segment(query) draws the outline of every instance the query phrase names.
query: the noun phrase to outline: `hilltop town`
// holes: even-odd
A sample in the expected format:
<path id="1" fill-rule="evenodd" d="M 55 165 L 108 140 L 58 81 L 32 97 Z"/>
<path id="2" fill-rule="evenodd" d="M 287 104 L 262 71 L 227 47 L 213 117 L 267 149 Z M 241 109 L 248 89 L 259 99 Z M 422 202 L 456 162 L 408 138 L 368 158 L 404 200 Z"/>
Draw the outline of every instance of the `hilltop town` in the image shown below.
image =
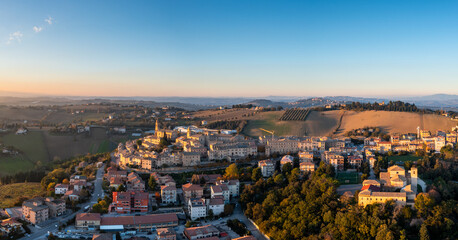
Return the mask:
<path id="1" fill-rule="evenodd" d="M 386 161 L 387 156 L 411 156 L 428 153 L 443 153 L 443 149 L 454 149 L 458 140 L 457 128 L 433 133 L 418 127 L 416 133 L 394 134 L 390 136 L 357 138 L 343 137 L 277 137 L 272 131 L 269 135 L 253 138 L 240 135 L 236 131 L 192 126 L 181 126 L 170 129 L 161 128 L 160 122 L 156 119 L 154 131 L 150 131 L 146 136 L 120 143 L 114 152 L 108 157 L 76 162 L 68 179 L 57 175 L 45 177 L 44 183 L 49 192 L 48 196 L 33 198 L 23 202 L 22 207 L 5 209 L 6 220 L 2 220 L 1 229 L 6 234 L 15 234 L 17 227 L 30 224 L 44 230 L 28 231 L 26 237 L 81 238 L 106 239 L 116 233 L 124 239 L 134 239 L 133 235 L 147 239 L 267 239 L 261 228 L 243 213 L 242 205 L 246 208 L 246 200 L 239 196 L 261 179 L 283 182 L 278 177 L 297 174 L 295 178 L 306 180 L 324 169 L 341 183 L 337 190 L 343 197 L 352 198 L 362 207 L 390 202 L 400 206 L 408 206 L 415 210 L 416 196 L 429 188 L 420 177 L 416 161 Z M 366 128 L 358 131 L 372 132 L 376 129 Z M 86 169 L 91 169 L 92 174 L 87 175 Z"/>

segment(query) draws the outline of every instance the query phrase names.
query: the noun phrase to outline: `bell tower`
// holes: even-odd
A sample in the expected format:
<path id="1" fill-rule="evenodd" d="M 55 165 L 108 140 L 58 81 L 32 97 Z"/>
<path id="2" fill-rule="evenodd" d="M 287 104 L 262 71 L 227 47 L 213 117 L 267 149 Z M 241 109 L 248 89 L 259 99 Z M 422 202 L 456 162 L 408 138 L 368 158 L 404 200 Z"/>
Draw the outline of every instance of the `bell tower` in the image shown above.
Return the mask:
<path id="1" fill-rule="evenodd" d="M 418 169 L 415 167 L 411 167 L 410 173 L 411 177 L 411 182 L 412 190 L 417 194 L 418 194 L 417 190 L 418 178 Z"/>
<path id="2" fill-rule="evenodd" d="M 189 126 L 187 129 L 187 138 L 191 138 L 191 131 Z"/>

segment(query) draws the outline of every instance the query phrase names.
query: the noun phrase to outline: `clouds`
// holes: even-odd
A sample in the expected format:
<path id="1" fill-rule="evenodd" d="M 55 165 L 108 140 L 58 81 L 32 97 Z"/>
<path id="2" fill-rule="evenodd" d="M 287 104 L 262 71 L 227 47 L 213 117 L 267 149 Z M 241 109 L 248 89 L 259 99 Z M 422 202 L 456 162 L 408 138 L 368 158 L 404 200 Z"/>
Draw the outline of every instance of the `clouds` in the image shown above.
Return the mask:
<path id="1" fill-rule="evenodd" d="M 22 41 L 23 35 L 20 31 L 16 31 L 16 32 L 10 34 L 8 39 L 7 44 L 10 44 L 15 42 L 20 43 Z"/>
<path id="2" fill-rule="evenodd" d="M 43 29 L 42 27 L 34 26 L 33 29 L 34 32 L 37 33 L 41 32 Z"/>
<path id="3" fill-rule="evenodd" d="M 49 17 L 44 20 L 46 22 L 50 25 L 52 25 L 54 20 L 53 18 L 49 16 Z"/>
<path id="4" fill-rule="evenodd" d="M 7 45 L 9 45 L 13 43 L 21 43 L 24 36 L 24 34 L 19 30 L 12 33 L 10 33 L 8 38 L 6 42 Z M 46 18 L 43 20 L 47 23 L 46 26 L 34 25 L 32 28 L 32 29 L 35 34 L 39 33 L 43 31 L 48 27 L 45 27 L 51 25 L 54 23 L 54 19 L 50 16 Z"/>

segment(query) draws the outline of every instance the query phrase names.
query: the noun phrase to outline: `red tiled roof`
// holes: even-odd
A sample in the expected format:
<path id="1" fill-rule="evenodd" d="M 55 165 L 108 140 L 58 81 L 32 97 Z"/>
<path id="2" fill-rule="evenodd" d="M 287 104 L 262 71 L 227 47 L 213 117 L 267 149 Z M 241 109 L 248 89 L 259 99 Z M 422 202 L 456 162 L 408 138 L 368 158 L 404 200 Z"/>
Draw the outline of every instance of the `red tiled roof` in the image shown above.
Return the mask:
<path id="1" fill-rule="evenodd" d="M 154 214 L 150 215 L 134 216 L 128 216 L 106 217 L 102 217 L 101 225 L 124 225 L 145 224 L 154 224 L 171 222 L 175 222 L 179 221 L 177 215 L 173 213 L 168 213 L 170 214 Z"/>
<path id="2" fill-rule="evenodd" d="M 362 187 L 361 190 L 362 191 L 366 190 L 370 190 L 376 192 L 380 191 L 380 188 L 378 186 L 370 185 L 366 185 Z"/>

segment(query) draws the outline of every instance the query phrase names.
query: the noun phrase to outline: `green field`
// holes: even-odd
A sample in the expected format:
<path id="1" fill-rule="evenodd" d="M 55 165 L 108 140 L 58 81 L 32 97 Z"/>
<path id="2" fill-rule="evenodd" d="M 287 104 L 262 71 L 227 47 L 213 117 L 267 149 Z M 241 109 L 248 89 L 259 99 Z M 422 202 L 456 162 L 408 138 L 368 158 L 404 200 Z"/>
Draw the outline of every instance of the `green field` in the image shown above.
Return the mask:
<path id="1" fill-rule="evenodd" d="M 32 183 L 19 183 L 4 185 L 0 185 L 0 208 L 13 207 L 14 204 L 20 197 L 31 198 L 42 195 L 44 192 L 42 188 L 40 183 Z"/>
<path id="2" fill-rule="evenodd" d="M 356 184 L 360 183 L 360 178 L 358 173 L 356 172 L 339 172 L 336 174 L 336 178 L 340 183 L 341 184 Z"/>
<path id="3" fill-rule="evenodd" d="M 422 158 L 412 155 L 404 155 L 400 156 L 396 155 L 394 156 L 390 156 L 388 157 L 388 161 L 394 160 L 392 161 L 396 162 L 400 162 L 411 161 L 413 162 L 418 160 Z"/>
<path id="4" fill-rule="evenodd" d="M 0 157 L 0 176 L 6 175 L 9 174 L 14 174 L 22 171 L 27 170 L 33 169 L 35 165 L 30 161 L 26 159 L 22 154 L 18 156 L 4 157 Z"/>
<path id="5" fill-rule="evenodd" d="M 271 134 L 259 129 L 262 128 L 270 131 L 274 131 L 276 136 L 282 136 L 289 135 L 291 132 L 293 122 L 278 122 L 279 117 L 284 113 L 280 112 L 273 112 L 271 113 L 265 113 L 262 119 L 250 120 L 244 129 L 243 134 L 254 137 L 259 136 L 265 135 L 267 136 Z"/>
<path id="6" fill-rule="evenodd" d="M 49 156 L 45 144 L 42 132 L 38 131 L 29 131 L 29 133 L 25 135 L 18 135 L 11 133 L 4 135 L 0 136 L 0 140 L 4 145 L 8 146 L 12 146 L 19 151 L 20 151 L 20 155 L 14 156 L 0 157 L 0 175 L 12 174 L 17 172 L 30 170 L 34 167 L 37 162 L 45 163 L 49 160 Z"/>

